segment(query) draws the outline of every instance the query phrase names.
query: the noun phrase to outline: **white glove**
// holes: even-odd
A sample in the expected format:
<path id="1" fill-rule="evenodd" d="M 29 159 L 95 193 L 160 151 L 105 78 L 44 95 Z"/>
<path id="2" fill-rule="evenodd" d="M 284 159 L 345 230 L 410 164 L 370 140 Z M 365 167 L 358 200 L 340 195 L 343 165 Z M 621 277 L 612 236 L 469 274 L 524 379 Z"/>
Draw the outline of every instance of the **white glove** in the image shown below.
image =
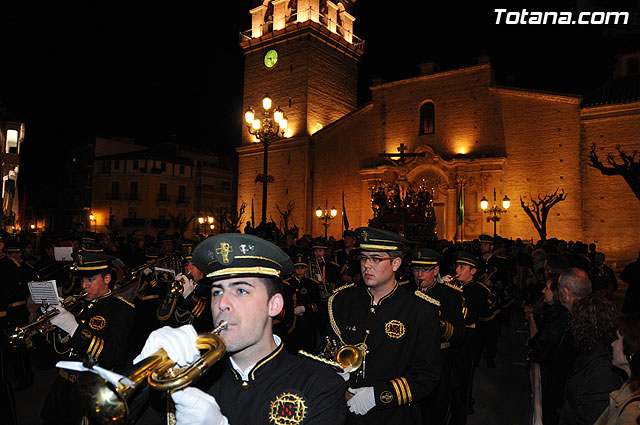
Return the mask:
<path id="1" fill-rule="evenodd" d="M 337 372 L 339 376 L 341 376 L 344 380 L 346 383 L 350 378 L 350 373 L 353 369 L 352 366 L 346 366 L 348 367 L 344 368 L 343 372 Z"/>
<path id="2" fill-rule="evenodd" d="M 185 275 L 181 273 L 180 273 L 175 276 L 176 281 L 177 280 L 182 281 L 183 285 L 183 291 L 182 296 L 186 299 L 189 294 L 194 290 L 195 286 L 194 281 Z"/>
<path id="3" fill-rule="evenodd" d="M 186 366 L 199 358 L 200 354 L 196 344 L 197 334 L 192 325 L 186 325 L 176 328 L 166 326 L 151 332 L 141 352 L 133 361 L 134 364 L 150 356 L 160 349 L 164 349 L 170 358 L 180 366 Z"/>
<path id="4" fill-rule="evenodd" d="M 58 327 L 66 332 L 72 337 L 79 325 L 78 324 L 74 316 L 68 311 L 59 305 L 52 306 L 60 312 L 60 313 L 52 318 L 50 320 L 52 324 Z"/>
<path id="5" fill-rule="evenodd" d="M 59 361 L 56 365 L 57 368 L 72 370 L 82 372 L 91 372 L 98 375 L 115 386 L 117 387 L 120 381 L 123 385 L 132 386 L 135 384 L 126 377 L 115 372 L 102 368 L 96 364 L 91 368 L 86 368 L 82 362 L 72 361 Z"/>
<path id="6" fill-rule="evenodd" d="M 196 388 L 190 387 L 185 388 L 185 389 L 172 393 L 171 396 L 175 404 L 175 412 L 177 425 L 229 425 L 227 418 L 222 413 L 214 397 Z"/>
<path id="7" fill-rule="evenodd" d="M 348 391 L 355 395 L 351 399 L 346 402 L 350 411 L 358 415 L 364 415 L 376 405 L 375 401 L 374 388 L 372 387 L 363 387 L 355 389 L 349 388 L 348 387 Z"/>
<path id="8" fill-rule="evenodd" d="M 300 306 L 296 306 L 294 309 L 294 315 L 299 316 L 303 314 L 306 310 L 304 306 L 302 305 Z"/>
<path id="9" fill-rule="evenodd" d="M 147 267 L 141 272 L 145 275 L 148 275 L 152 273 L 153 272 L 151 268 Z"/>

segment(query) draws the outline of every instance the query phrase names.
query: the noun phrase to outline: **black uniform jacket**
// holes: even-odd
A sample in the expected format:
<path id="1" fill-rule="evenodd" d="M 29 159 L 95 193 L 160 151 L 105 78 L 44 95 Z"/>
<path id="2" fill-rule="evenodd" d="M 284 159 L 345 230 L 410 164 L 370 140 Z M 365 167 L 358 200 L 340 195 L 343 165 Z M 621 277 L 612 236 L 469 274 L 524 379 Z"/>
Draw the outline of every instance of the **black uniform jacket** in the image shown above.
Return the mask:
<path id="1" fill-rule="evenodd" d="M 240 375 L 232 366 L 228 358 L 214 365 L 211 371 L 197 382 L 194 386 L 213 396 L 230 425 L 341 425 L 345 423 L 347 412 L 345 395 L 346 387 L 344 380 L 329 367 L 319 362 L 289 354 L 281 342 L 274 351 L 257 363 L 248 374 L 248 380 L 244 381 Z M 156 425 L 166 423 L 166 400 L 162 399 L 157 392 L 151 393 L 146 389 L 131 400 L 130 407 L 135 418 L 138 411 L 143 410 L 141 416 L 135 421 L 135 425 Z"/>
<path id="2" fill-rule="evenodd" d="M 243 381 L 238 372 L 229 365 L 219 378 L 207 391 L 217 400 L 222 412 L 228 419 L 230 424 L 302 424 L 306 425 L 317 424 L 341 424 L 345 422 L 347 409 L 345 396 L 346 388 L 345 381 L 329 367 L 315 361 L 295 356 L 286 352 L 281 343 L 278 348 L 268 356 L 257 363 L 249 373 L 248 381 Z"/>
<path id="3" fill-rule="evenodd" d="M 126 354 L 126 345 L 130 330 L 135 314 L 134 306 L 122 298 L 114 295 L 110 293 L 85 304 L 83 311 L 75 318 L 79 325 L 73 336 L 69 338 L 68 333 L 58 329 L 54 333 L 56 351 L 69 354 L 73 359 L 83 360 L 90 354 L 102 368 L 111 369 L 126 366 L 122 363 Z"/>
<path id="4" fill-rule="evenodd" d="M 350 345 L 355 345 L 365 342 L 368 352 L 361 370 L 365 373 L 352 372 L 347 385 L 352 388 L 373 386 L 376 406 L 365 415 L 350 415 L 349 423 L 386 424 L 407 424 L 420 423 L 420 411 L 415 403 L 429 394 L 438 384 L 442 367 L 438 302 L 426 295 L 401 289 L 396 282 L 395 288 L 375 305 L 367 287 L 360 285 L 344 286 L 329 299 L 329 312 L 330 316 L 329 337 Z"/>
<path id="5" fill-rule="evenodd" d="M 465 337 L 465 323 L 462 311 L 462 289 L 448 284 L 437 282 L 424 293 L 440 302 L 440 321 L 442 337 L 441 343 L 442 347 L 451 345 L 459 347 L 463 344 Z"/>

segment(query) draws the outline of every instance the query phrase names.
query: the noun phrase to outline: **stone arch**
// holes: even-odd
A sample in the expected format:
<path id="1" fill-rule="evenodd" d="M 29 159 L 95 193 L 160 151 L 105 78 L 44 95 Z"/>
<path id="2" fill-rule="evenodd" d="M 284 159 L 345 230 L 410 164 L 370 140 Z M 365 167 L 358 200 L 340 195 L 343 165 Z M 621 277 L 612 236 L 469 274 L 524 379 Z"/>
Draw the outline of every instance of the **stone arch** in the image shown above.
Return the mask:
<path id="1" fill-rule="evenodd" d="M 407 179 L 414 184 L 424 184 L 432 188 L 433 204 L 436 217 L 436 232 L 439 239 L 446 239 L 451 237 L 451 217 L 450 219 L 452 205 L 450 197 L 450 182 L 448 177 L 444 170 L 437 166 L 430 164 L 421 164 L 412 169 L 408 174 Z"/>
<path id="2" fill-rule="evenodd" d="M 407 176 L 409 181 L 414 184 L 423 182 L 434 189 L 433 197 L 435 202 L 438 198 L 446 198 L 448 187 L 449 189 L 449 180 L 445 172 L 438 167 L 431 165 L 419 165 L 410 171 Z"/>

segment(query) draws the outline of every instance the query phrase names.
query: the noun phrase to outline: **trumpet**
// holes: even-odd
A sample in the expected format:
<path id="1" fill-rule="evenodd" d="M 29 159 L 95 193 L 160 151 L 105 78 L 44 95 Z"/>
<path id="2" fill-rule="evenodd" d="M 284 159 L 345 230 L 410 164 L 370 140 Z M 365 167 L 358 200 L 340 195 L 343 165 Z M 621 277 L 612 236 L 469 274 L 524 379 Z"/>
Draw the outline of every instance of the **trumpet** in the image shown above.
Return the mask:
<path id="1" fill-rule="evenodd" d="M 366 345 L 362 344 L 354 345 L 345 344 L 340 347 L 335 340 L 330 340 L 327 336 L 326 340 L 326 344 L 319 357 L 334 361 L 340 365 L 344 371 L 348 371 L 350 372 L 358 370 L 362 366 L 366 352 Z"/>
<path id="2" fill-rule="evenodd" d="M 200 358 L 190 365 L 183 367 L 177 366 L 168 356 L 165 350 L 161 349 L 133 366 L 125 377 L 121 378 L 115 386 L 92 372 L 79 373 L 78 380 L 82 394 L 86 395 L 89 406 L 86 415 L 90 423 L 101 424 L 116 424 L 125 423 L 129 414 L 127 401 L 135 391 L 147 385 L 157 390 L 173 392 L 184 388 L 191 384 L 194 380 L 208 371 L 210 367 L 222 357 L 226 350 L 226 344 L 218 334 L 227 327 L 227 321 L 221 321 L 211 333 L 199 333 L 196 341 L 197 347 L 201 350 L 207 350 Z"/>
<path id="3" fill-rule="evenodd" d="M 55 325 L 51 324 L 51 319 L 59 314 L 59 310 L 55 309 L 47 312 L 41 315 L 33 322 L 23 327 L 15 327 L 8 335 L 10 343 L 14 346 L 24 343 L 38 333 L 45 334 L 55 329 Z M 76 317 L 83 311 L 84 307 L 83 298 L 88 294 L 84 292 L 80 294 L 68 297 L 62 302 L 61 306 L 72 313 Z"/>

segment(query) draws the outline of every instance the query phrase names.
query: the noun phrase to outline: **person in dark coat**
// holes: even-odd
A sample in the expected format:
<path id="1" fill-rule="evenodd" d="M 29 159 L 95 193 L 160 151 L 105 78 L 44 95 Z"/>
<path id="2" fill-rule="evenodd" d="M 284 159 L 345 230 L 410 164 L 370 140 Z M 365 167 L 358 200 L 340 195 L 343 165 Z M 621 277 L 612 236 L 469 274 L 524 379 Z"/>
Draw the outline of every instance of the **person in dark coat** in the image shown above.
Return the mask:
<path id="1" fill-rule="evenodd" d="M 637 259 L 626 266 L 620 274 L 620 279 L 628 284 L 628 286 L 624 298 L 622 308 L 622 312 L 625 313 L 640 312 L 640 253 Z"/>
<path id="2" fill-rule="evenodd" d="M 329 323 L 328 337 L 342 345 L 356 345 L 364 355 L 363 365 L 347 377 L 349 392 L 353 394 L 347 403 L 349 408 L 348 424 L 422 424 L 422 413 L 418 403 L 436 389 L 442 369 L 440 346 L 439 301 L 419 291 L 413 293 L 401 288 L 394 275 L 402 263 L 402 246 L 409 242 L 393 232 L 367 227 L 355 229 L 360 239 L 360 265 L 364 285 L 353 284 L 340 287 L 328 301 Z"/>
<path id="3" fill-rule="evenodd" d="M 619 388 L 624 382 L 622 374 L 613 369 L 611 363 L 611 344 L 616 338 L 616 329 L 615 325 L 616 311 L 612 303 L 607 299 L 598 294 L 593 294 L 576 301 L 572 307 L 571 318 L 571 327 L 575 345 L 578 351 L 579 355 L 569 370 L 566 381 L 564 399 L 559 421 L 559 425 L 592 425 L 609 405 L 609 393 Z"/>

